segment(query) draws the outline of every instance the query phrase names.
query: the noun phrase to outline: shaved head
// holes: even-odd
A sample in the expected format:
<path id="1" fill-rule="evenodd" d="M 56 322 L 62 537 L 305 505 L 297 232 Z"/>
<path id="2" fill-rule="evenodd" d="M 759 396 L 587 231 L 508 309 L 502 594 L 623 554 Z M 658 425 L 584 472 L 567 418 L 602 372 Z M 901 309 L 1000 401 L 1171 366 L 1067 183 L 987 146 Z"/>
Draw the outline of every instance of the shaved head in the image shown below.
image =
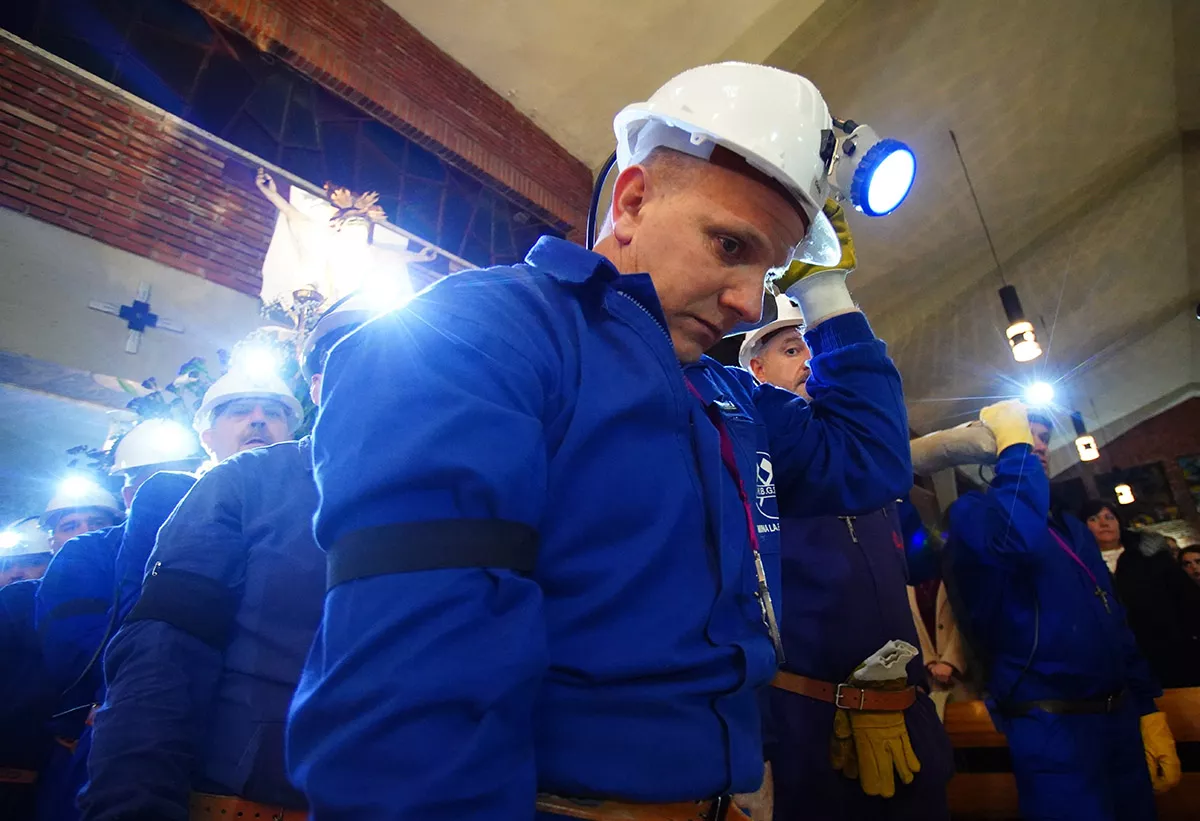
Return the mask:
<path id="1" fill-rule="evenodd" d="M 739 323 L 759 320 L 767 271 L 787 264 L 793 248 L 802 240 L 808 227 L 802 212 L 781 187 L 726 151 L 707 161 L 660 147 L 641 163 L 628 166 L 617 176 L 608 218 L 596 247 L 623 274 L 648 273 L 658 295 L 677 356 L 684 362 L 695 361 Z"/>

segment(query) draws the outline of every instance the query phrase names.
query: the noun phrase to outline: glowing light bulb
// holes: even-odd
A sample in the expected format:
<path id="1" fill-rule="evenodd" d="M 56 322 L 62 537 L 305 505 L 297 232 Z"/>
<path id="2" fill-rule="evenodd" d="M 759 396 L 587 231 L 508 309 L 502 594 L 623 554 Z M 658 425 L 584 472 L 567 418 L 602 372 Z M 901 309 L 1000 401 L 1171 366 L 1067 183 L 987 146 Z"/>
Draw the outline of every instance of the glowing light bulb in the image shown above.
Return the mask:
<path id="1" fill-rule="evenodd" d="M 1135 500 L 1131 486 L 1125 483 L 1114 486 L 1114 491 L 1118 504 L 1125 505 L 1133 503 Z"/>
<path id="2" fill-rule="evenodd" d="M 233 367 L 241 371 L 254 379 L 266 380 L 273 376 L 278 376 L 282 365 L 280 358 L 273 349 L 265 345 L 248 345 L 237 352 Z"/>
<path id="3" fill-rule="evenodd" d="M 867 185 L 867 202 L 864 212 L 874 216 L 885 215 L 896 209 L 907 196 L 915 180 L 916 163 L 914 154 L 905 147 L 898 147 L 887 154 L 876 166 Z"/>
<path id="4" fill-rule="evenodd" d="M 1053 402 L 1055 393 L 1052 385 L 1043 381 L 1039 381 L 1030 384 L 1025 388 L 1024 397 L 1027 404 L 1037 406 L 1047 405 Z"/>
<path id="5" fill-rule="evenodd" d="M 191 453 L 196 450 L 194 435 L 181 425 L 169 420 L 164 420 L 162 424 L 157 426 L 153 433 L 153 446 L 156 450 L 166 454 Z"/>
<path id="6" fill-rule="evenodd" d="M 1084 462 L 1088 462 L 1093 461 L 1099 458 L 1098 447 L 1093 436 L 1086 434 L 1076 438 L 1075 443 L 1080 460 Z"/>
<path id="7" fill-rule="evenodd" d="M 21 535 L 15 531 L 7 530 L 0 532 L 0 550 L 10 550 L 18 546 L 21 542 Z"/>
<path id="8" fill-rule="evenodd" d="M 73 475 L 65 478 L 59 485 L 58 489 L 61 494 L 72 497 L 80 497 L 99 490 L 99 487 L 92 481 L 82 476 L 77 475 Z"/>

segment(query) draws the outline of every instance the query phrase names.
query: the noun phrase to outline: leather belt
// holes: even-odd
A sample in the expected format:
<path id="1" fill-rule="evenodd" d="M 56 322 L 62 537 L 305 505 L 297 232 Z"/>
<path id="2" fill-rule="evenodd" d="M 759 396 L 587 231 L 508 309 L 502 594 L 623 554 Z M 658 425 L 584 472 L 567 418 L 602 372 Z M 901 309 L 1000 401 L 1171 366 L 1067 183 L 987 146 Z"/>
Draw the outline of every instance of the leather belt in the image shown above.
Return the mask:
<path id="1" fill-rule="evenodd" d="M 841 709 L 860 711 L 903 712 L 916 702 L 916 689 L 912 685 L 900 690 L 880 690 L 860 688 L 845 684 L 835 684 L 779 670 L 772 682 L 773 687 L 835 705 Z"/>
<path id="2" fill-rule="evenodd" d="M 739 810 L 728 796 L 706 801 L 653 804 L 638 804 L 615 801 L 566 798 L 548 794 L 538 794 L 535 807 L 539 812 L 587 821 L 750 821 L 749 817 Z"/>
<path id="3" fill-rule="evenodd" d="M 259 819 L 263 821 L 308 821 L 308 810 L 291 809 L 274 805 L 262 804 L 233 796 L 224 796 L 201 793 L 192 793 L 190 798 L 189 817 L 190 821 L 211 821 L 211 819 Z"/>
<path id="4" fill-rule="evenodd" d="M 1124 701 L 1125 691 L 1101 699 L 1079 700 L 1070 701 L 1054 699 L 1038 700 L 1001 705 L 1000 712 L 1007 717 L 1024 717 L 1037 709 L 1052 714 L 1107 714 L 1117 709 Z"/>
<path id="5" fill-rule="evenodd" d="M 32 784 L 37 781 L 38 775 L 37 771 L 15 768 L 0 767 L 0 784 Z"/>

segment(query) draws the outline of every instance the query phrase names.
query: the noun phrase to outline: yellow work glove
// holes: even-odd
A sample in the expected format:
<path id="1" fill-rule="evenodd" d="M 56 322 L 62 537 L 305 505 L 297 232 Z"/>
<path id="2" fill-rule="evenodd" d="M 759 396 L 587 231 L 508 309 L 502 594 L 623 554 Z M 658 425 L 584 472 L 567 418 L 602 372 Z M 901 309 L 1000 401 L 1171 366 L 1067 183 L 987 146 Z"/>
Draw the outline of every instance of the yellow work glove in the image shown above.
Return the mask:
<path id="1" fill-rule="evenodd" d="M 980 413 L 980 421 L 995 435 L 997 455 L 1001 453 L 1011 445 L 1024 443 L 1033 446 L 1033 439 L 1025 405 L 1019 400 L 1006 400 L 983 408 Z"/>
<path id="2" fill-rule="evenodd" d="M 857 262 L 854 242 L 842 206 L 832 200 L 827 200 L 823 209 L 836 232 L 842 253 L 839 263 L 835 266 L 825 267 L 792 260 L 784 273 L 780 275 L 776 281 L 777 290 L 781 293 L 785 293 L 797 282 L 818 273 L 833 271 L 848 274 L 855 269 Z"/>
<path id="3" fill-rule="evenodd" d="M 903 712 L 883 712 L 838 710 L 835 716 L 833 739 L 831 746 L 831 764 L 847 777 L 859 779 L 865 794 L 889 798 L 895 795 L 895 774 L 898 773 L 903 783 L 910 784 L 921 767 L 910 740 Z"/>
<path id="4" fill-rule="evenodd" d="M 1175 740 L 1168 725 L 1165 714 L 1161 712 L 1153 712 L 1141 717 L 1140 723 L 1145 755 L 1154 792 L 1164 792 L 1179 784 L 1181 777 L 1181 765 L 1176 751 Z"/>

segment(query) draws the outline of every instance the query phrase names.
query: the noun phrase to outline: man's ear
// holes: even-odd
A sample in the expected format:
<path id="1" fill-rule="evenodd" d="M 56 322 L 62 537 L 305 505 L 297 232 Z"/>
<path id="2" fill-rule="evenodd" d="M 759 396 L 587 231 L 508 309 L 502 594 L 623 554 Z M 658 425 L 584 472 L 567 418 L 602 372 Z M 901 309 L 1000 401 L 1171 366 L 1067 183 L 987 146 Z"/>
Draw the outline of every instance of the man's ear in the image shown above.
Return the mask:
<path id="1" fill-rule="evenodd" d="M 610 217 L 612 224 L 612 233 L 622 245 L 630 243 L 637 226 L 641 219 L 642 211 L 647 199 L 648 189 L 648 178 L 646 169 L 641 165 L 631 165 L 619 174 L 613 188 L 613 196 Z"/>
<path id="2" fill-rule="evenodd" d="M 766 383 L 765 372 L 760 359 L 756 357 L 750 360 L 750 369 L 752 374 L 759 383 Z"/>

